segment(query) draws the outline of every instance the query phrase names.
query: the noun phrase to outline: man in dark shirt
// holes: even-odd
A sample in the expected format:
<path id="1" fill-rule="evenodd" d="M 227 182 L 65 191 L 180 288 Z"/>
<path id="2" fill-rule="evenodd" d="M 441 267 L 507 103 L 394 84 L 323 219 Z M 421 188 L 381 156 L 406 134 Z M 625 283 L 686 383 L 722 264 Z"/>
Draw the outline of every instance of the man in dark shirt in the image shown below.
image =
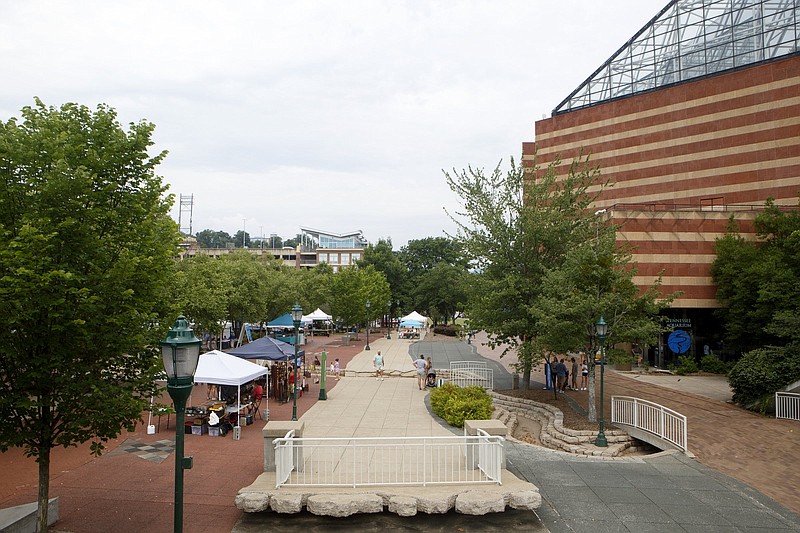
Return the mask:
<path id="1" fill-rule="evenodd" d="M 564 393 L 567 382 L 568 370 L 563 358 L 561 358 L 559 362 L 556 366 L 557 386 L 557 391 Z"/>

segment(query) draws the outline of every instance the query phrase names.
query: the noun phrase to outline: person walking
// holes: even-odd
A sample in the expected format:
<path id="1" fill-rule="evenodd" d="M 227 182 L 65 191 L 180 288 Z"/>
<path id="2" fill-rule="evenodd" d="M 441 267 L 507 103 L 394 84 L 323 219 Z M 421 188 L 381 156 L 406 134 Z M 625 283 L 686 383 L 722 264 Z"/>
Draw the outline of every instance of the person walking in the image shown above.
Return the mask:
<path id="1" fill-rule="evenodd" d="M 376 370 L 376 380 L 384 381 L 383 374 L 384 360 L 380 350 L 375 354 L 373 359 L 373 363 Z"/>
<path id="2" fill-rule="evenodd" d="M 426 375 L 426 371 L 427 363 L 423 354 L 420 354 L 419 359 L 415 360 L 414 365 L 417 373 L 418 383 L 419 390 L 423 390 L 423 386 L 425 381 Z"/>
<path id="3" fill-rule="evenodd" d="M 338 358 L 336 358 L 334 363 L 333 366 L 334 373 L 336 380 L 339 380 L 340 376 L 340 362 Z"/>

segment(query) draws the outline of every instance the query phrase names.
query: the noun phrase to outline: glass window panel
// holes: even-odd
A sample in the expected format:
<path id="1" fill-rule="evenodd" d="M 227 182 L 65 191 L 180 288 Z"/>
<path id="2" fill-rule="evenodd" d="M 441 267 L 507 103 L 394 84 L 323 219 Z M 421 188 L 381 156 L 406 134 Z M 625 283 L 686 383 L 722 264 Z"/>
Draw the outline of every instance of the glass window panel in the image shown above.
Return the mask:
<path id="1" fill-rule="evenodd" d="M 341 253 L 341 264 L 344 265 L 350 265 L 350 254 L 343 253 L 342 255 Z"/>

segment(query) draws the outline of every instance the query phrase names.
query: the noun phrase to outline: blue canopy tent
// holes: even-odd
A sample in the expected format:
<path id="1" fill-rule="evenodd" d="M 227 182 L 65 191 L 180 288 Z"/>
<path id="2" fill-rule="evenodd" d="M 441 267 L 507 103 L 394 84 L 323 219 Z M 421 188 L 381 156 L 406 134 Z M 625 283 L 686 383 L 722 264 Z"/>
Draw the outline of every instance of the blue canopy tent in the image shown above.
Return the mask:
<path id="1" fill-rule="evenodd" d="M 276 339 L 269 337 L 264 337 L 255 340 L 252 342 L 228 351 L 228 353 L 244 359 L 263 360 L 282 361 L 291 360 L 294 355 L 294 346 Z M 298 350 L 298 358 L 304 356 L 304 350 Z"/>
<path id="2" fill-rule="evenodd" d="M 267 327 L 273 337 L 280 341 L 293 345 L 295 341 L 293 330 L 294 324 L 290 313 L 286 313 L 267 323 Z M 302 328 L 300 331 L 300 345 L 304 344 L 304 334 Z M 301 324 L 305 325 L 308 321 L 304 320 Z"/>
<path id="3" fill-rule="evenodd" d="M 400 323 L 400 327 L 413 328 L 422 328 L 423 326 L 424 325 L 420 322 L 415 320 L 402 320 Z"/>

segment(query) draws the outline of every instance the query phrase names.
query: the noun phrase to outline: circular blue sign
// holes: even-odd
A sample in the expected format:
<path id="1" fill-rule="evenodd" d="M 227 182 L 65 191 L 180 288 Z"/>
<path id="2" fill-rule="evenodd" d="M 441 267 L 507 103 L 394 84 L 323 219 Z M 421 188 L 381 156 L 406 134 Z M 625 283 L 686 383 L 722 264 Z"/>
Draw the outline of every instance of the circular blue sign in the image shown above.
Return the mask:
<path id="1" fill-rule="evenodd" d="M 691 343 L 691 337 L 685 330 L 676 330 L 670 334 L 668 338 L 668 346 L 674 353 L 681 354 L 685 353 L 689 350 Z"/>

